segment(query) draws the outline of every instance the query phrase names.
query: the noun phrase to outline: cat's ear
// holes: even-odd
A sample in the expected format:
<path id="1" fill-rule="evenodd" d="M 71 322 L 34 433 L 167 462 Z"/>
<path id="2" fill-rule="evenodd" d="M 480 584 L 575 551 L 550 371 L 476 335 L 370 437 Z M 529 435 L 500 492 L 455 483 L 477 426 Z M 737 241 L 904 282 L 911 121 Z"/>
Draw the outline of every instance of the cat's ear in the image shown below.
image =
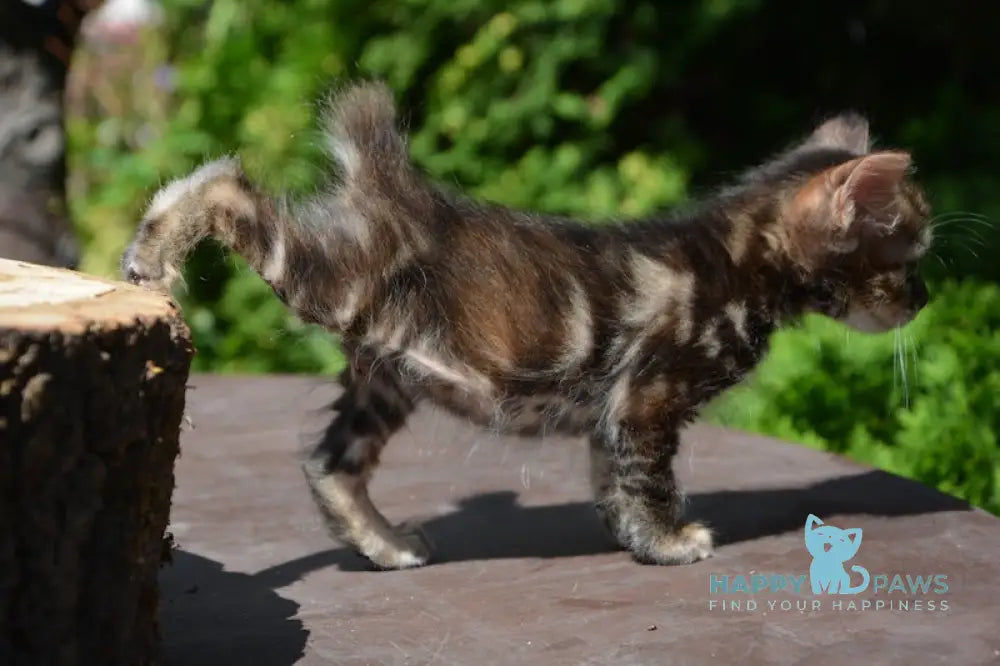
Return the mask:
<path id="1" fill-rule="evenodd" d="M 866 155 L 870 149 L 870 133 L 868 121 L 862 116 L 856 113 L 849 112 L 841 114 L 826 121 L 816 128 L 806 141 L 803 147 L 814 148 L 826 148 L 844 150 L 859 155 Z"/>
<path id="2" fill-rule="evenodd" d="M 813 514 L 809 514 L 807 518 L 805 527 L 806 531 L 810 531 L 818 525 L 824 525 L 823 521 Z"/>
<path id="3" fill-rule="evenodd" d="M 802 186 L 792 200 L 788 210 L 793 230 L 791 250 L 807 265 L 827 251 L 846 253 L 858 248 L 860 237 L 879 237 L 888 236 L 897 220 L 896 202 L 901 184 L 911 163 L 911 156 L 904 152 L 879 152 L 849 160 L 819 173 Z"/>
<path id="4" fill-rule="evenodd" d="M 832 194 L 833 212 L 840 215 L 840 223 L 846 227 L 852 225 L 862 213 L 867 213 L 876 220 L 888 223 L 892 221 L 891 204 L 895 201 L 899 187 L 912 163 L 910 153 L 893 151 L 876 153 L 849 161 L 833 169 L 830 173 L 830 183 L 835 189 Z"/>

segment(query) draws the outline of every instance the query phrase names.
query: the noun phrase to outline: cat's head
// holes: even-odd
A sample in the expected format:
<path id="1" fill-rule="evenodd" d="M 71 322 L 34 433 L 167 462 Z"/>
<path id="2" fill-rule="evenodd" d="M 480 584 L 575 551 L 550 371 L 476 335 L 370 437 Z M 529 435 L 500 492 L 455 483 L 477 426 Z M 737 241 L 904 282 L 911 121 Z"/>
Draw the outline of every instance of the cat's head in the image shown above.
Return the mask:
<path id="1" fill-rule="evenodd" d="M 781 227 L 786 252 L 808 282 L 812 292 L 809 308 L 842 321 L 857 329 L 870 332 L 884 331 L 909 323 L 928 301 L 928 291 L 916 267 L 931 245 L 930 208 L 920 187 L 911 179 L 912 161 L 910 153 L 895 150 L 871 151 L 867 120 L 849 113 L 827 121 L 785 159 L 798 167 L 798 177 L 782 204 Z"/>
<path id="2" fill-rule="evenodd" d="M 805 541 L 807 549 L 814 559 L 826 559 L 841 562 L 851 559 L 857 552 L 862 540 L 862 528 L 841 529 L 831 525 L 826 525 L 815 515 L 810 514 L 807 519 L 805 529 Z"/>

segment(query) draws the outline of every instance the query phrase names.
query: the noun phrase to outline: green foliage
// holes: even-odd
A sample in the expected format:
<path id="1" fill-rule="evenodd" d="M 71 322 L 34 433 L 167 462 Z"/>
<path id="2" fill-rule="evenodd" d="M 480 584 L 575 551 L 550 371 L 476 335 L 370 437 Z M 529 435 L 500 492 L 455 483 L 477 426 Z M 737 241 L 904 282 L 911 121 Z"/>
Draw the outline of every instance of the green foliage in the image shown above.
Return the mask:
<path id="1" fill-rule="evenodd" d="M 912 146 L 937 211 L 975 210 L 987 216 L 1000 212 L 995 181 L 1000 169 L 1000 107 L 982 103 L 996 84 L 988 73 L 1000 67 L 1000 51 L 991 48 L 993 19 L 973 12 L 953 12 L 943 30 L 937 5 L 922 1 L 869 3 L 846 12 L 839 4 L 752 0 L 411 0 L 376 3 L 353 0 L 164 0 L 167 22 L 115 58 L 94 50 L 78 54 L 70 118 L 72 204 L 86 248 L 85 269 L 111 275 L 146 200 L 155 187 L 212 156 L 238 152 L 253 177 L 275 190 L 307 191 L 318 183 L 323 169 L 314 122 L 317 98 L 347 76 L 370 75 L 386 78 L 396 92 L 410 127 L 413 158 L 432 176 L 498 202 L 594 219 L 648 213 L 704 190 L 805 132 L 820 115 L 851 107 L 870 113 L 880 143 Z M 892 338 L 868 338 L 819 319 L 776 336 L 773 352 L 752 382 L 714 406 L 713 417 L 725 423 L 808 442 L 936 485 L 1000 513 L 996 409 L 999 299 L 995 285 L 966 283 L 941 287 L 932 306 L 907 332 L 915 344 L 903 357 L 894 354 Z M 291 317 L 243 263 L 203 246 L 189 264 L 182 301 L 198 347 L 196 369 L 235 372 L 333 372 L 343 363 L 333 339 Z M 963 216 L 943 222 L 930 271 L 940 278 L 1000 279 L 991 251 L 1000 248 L 997 226 L 984 216 Z"/>
<path id="2" fill-rule="evenodd" d="M 817 317 L 806 320 L 801 327 L 775 333 L 773 350 L 749 385 L 732 391 L 709 411 L 713 419 L 721 424 L 802 441 L 935 486 L 1000 514 L 1000 458 L 997 447 L 1000 417 L 1000 286 L 950 283 L 938 288 L 934 302 L 902 333 L 871 336 L 848 331 L 843 326 Z"/>
<path id="3" fill-rule="evenodd" d="M 220 281 L 221 293 L 208 306 L 190 302 L 186 308 L 186 317 L 197 347 L 192 369 L 200 371 L 265 373 L 272 372 L 337 373 L 343 366 L 343 358 L 333 336 L 316 326 L 310 326 L 291 316 L 266 284 L 241 261 L 234 263 L 234 278 Z"/>

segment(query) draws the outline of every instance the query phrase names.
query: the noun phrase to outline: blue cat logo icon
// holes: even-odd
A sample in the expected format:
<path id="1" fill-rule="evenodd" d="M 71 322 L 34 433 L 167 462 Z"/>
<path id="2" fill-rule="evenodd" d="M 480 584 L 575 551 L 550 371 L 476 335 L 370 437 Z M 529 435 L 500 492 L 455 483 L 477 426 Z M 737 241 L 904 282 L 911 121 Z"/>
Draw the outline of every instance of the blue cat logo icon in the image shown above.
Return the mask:
<path id="1" fill-rule="evenodd" d="M 867 569 L 858 565 L 852 565 L 851 570 L 861 574 L 863 580 L 859 586 L 851 587 L 851 576 L 843 564 L 855 556 L 862 541 L 862 528 L 841 529 L 831 525 L 827 525 L 815 515 L 809 514 L 805 527 L 805 544 L 813 559 L 810 568 L 810 582 L 814 594 L 857 594 L 866 590 L 870 582 L 870 575 Z"/>

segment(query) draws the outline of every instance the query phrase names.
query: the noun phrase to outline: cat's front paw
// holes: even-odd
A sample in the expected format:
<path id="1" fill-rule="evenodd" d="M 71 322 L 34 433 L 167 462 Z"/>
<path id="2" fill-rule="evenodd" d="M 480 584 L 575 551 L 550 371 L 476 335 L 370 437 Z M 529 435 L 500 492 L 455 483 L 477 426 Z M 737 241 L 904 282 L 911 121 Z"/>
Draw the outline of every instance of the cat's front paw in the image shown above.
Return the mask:
<path id="1" fill-rule="evenodd" d="M 649 536 L 640 546 L 632 551 L 637 560 L 644 563 L 666 565 L 689 564 L 711 557 L 713 549 L 713 538 L 710 529 L 701 523 L 691 522 L 674 531 Z"/>
<path id="2" fill-rule="evenodd" d="M 389 570 L 420 567 L 426 565 L 430 559 L 431 548 L 426 537 L 416 523 L 406 522 L 397 526 L 389 539 L 367 553 L 363 543 L 360 550 L 377 568 Z"/>

